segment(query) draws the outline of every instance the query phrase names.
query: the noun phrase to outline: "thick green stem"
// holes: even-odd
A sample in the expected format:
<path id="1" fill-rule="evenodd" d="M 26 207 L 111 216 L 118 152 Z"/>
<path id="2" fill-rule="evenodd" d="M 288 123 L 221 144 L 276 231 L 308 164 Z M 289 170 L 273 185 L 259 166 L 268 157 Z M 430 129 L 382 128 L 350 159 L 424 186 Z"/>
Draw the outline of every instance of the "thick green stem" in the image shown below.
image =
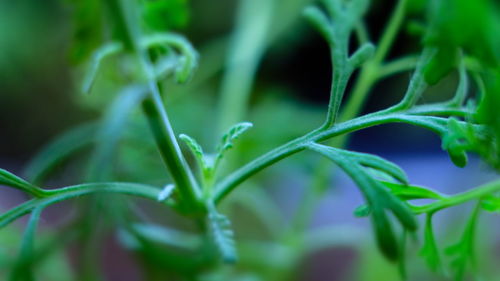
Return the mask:
<path id="1" fill-rule="evenodd" d="M 160 111 L 159 109 L 160 105 L 154 101 L 154 98 L 147 98 L 143 103 L 143 109 L 162 157 L 167 166 L 179 192 L 188 205 L 194 208 L 197 208 L 201 197 L 201 193 L 187 163 L 183 157 L 167 116 L 165 111 Z M 152 87 L 153 91 L 157 87 Z"/>
<path id="2" fill-rule="evenodd" d="M 141 34 L 139 20 L 136 7 L 133 3 L 122 0 L 108 0 L 115 9 L 111 12 L 116 15 L 118 26 L 120 26 L 124 35 L 124 45 L 131 45 L 128 49 L 135 55 L 145 77 L 150 91 L 150 97 L 146 98 L 143 104 L 143 109 L 148 121 L 163 159 L 167 165 L 169 171 L 181 196 L 181 203 L 185 211 L 196 212 L 203 206 L 200 201 L 201 197 L 201 192 L 195 179 L 181 151 L 171 125 L 161 97 L 159 87 L 155 77 L 154 71 L 146 49 L 141 45 L 140 38 Z"/>

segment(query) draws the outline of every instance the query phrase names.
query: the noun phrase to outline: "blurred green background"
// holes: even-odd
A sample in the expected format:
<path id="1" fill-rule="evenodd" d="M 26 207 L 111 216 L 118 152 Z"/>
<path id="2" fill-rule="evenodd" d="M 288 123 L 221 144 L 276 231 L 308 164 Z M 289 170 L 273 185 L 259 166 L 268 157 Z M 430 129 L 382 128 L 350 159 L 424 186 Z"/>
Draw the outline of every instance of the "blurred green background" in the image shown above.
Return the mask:
<path id="1" fill-rule="evenodd" d="M 68 129 L 101 120 L 106 109 L 111 107 L 117 95 L 128 81 L 124 76 L 127 67 L 117 59 L 106 61 L 91 95 L 82 95 L 79 90 L 84 64 L 75 64 L 73 40 L 76 13 L 68 0 L 0 0 L 0 166 L 23 175 L 30 160 L 48 142 Z M 242 256 L 250 257 L 235 270 L 222 268 L 212 275 L 207 274 L 203 280 L 267 280 L 257 276 L 276 276 L 276 280 L 399 280 L 398 268 L 383 259 L 373 244 L 371 231 L 366 220 L 353 218 L 352 211 L 362 200 L 349 180 L 341 176 L 326 181 L 331 188 L 318 207 L 311 226 L 313 241 L 306 255 L 300 257 L 294 268 L 289 268 L 293 255 L 282 245 L 268 243 L 271 231 L 256 210 L 263 206 L 250 207 L 253 194 L 264 192 L 274 207 L 276 228 L 286 227 L 310 183 L 317 159 L 309 155 L 301 155 L 277 164 L 240 189 L 230 207 Z M 254 122 L 254 127 L 238 145 L 236 163 L 244 163 L 274 147 L 317 127 L 323 120 L 328 99 L 331 71 L 329 52 L 326 44 L 301 16 L 303 8 L 314 1 L 302 0 L 254 1 L 254 10 L 242 17 L 251 25 L 266 20 L 264 9 L 271 9 L 264 38 L 255 62 L 256 73 L 249 81 L 249 106 L 244 120 Z M 200 53 L 200 64 L 195 78 L 186 86 L 165 83 L 167 109 L 176 132 L 194 136 L 204 145 L 211 146 L 220 135 L 220 114 L 218 99 L 227 84 L 227 59 L 231 52 L 230 39 L 237 27 L 239 0 L 168 0 L 174 12 L 164 15 L 170 21 L 153 23 L 186 35 Z M 441 191 L 455 193 L 495 177 L 474 158 L 466 169 L 455 168 L 441 149 L 439 138 L 426 131 L 407 126 L 392 125 L 370 129 L 354 135 L 349 145 L 352 149 L 382 155 L 402 166 L 408 173 L 412 182 L 433 187 Z M 169 181 L 139 110 L 132 112 L 113 158 L 111 179 L 125 181 L 138 181 L 162 185 Z M 170 276 L 159 280 L 178 280 L 173 269 L 161 273 L 161 258 L 151 261 L 149 256 L 124 249 L 132 246 L 112 228 L 97 222 L 98 242 L 87 240 L 97 252 L 98 270 L 108 281 L 157 280 L 146 274 L 148 270 Z M 51 244 L 76 216 L 73 203 L 53 206 L 44 214 L 39 239 L 41 245 L 55 248 L 39 267 L 40 280 L 88 280 L 79 273 L 81 254 L 85 248 L 68 234 L 68 247 L 59 248 Z M 404 92 L 411 74 L 403 73 L 382 81 L 374 88 L 365 108 L 366 113 L 395 104 Z M 417 52 L 421 49 L 421 38 L 411 32 L 411 23 L 423 19 L 423 13 L 417 13 L 421 1 L 412 1 L 411 10 L 389 58 Z M 85 179 L 86 162 L 92 161 L 92 149 L 85 149 L 47 181 L 50 187 L 78 183 Z M 4 279 L 16 254 L 24 221 L 0 231 L 0 276 Z M 486 263 L 498 263 L 499 243 L 495 218 L 485 215 L 482 222 L 480 236 L 480 251 L 496 255 L 496 260 L 484 261 L 492 277 L 499 271 Z M 377 41 L 396 1 L 372 1 L 367 17 L 367 26 L 372 40 Z M 190 230 L 181 219 L 157 206 L 149 206 L 144 202 L 135 202 L 136 211 L 156 223 Z M 455 240 L 470 205 L 446 216 L 437 217 L 444 223 L 437 228 L 442 241 Z M 418 257 L 417 243 L 409 248 L 408 268 L 410 280 L 437 280 Z M 444 100 L 452 95 L 457 81 L 455 73 L 427 91 L 423 103 Z M 21 194 L 1 190 L 0 209 L 6 210 L 25 199 Z M 295 273 L 281 279 L 280 272 Z M 265 253 L 264 261 L 253 258 Z M 252 37 L 241 28 L 242 36 Z M 267 267 L 273 268 L 279 273 L 270 273 Z"/>

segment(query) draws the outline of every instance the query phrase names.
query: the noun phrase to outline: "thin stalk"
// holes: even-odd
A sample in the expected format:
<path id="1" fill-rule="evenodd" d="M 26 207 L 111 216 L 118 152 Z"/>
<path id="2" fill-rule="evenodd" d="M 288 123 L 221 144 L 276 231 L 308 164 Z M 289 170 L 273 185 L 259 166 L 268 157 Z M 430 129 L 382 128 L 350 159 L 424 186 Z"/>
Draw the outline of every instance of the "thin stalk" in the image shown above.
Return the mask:
<path id="1" fill-rule="evenodd" d="M 427 213 L 433 213 L 442 209 L 461 204 L 470 201 L 474 200 L 478 200 L 482 198 L 487 195 L 500 191 L 500 180 L 495 180 L 497 181 L 490 182 L 475 188 L 462 193 L 457 194 L 443 199 L 438 201 L 424 206 L 414 207 L 414 211 L 418 214 Z"/>

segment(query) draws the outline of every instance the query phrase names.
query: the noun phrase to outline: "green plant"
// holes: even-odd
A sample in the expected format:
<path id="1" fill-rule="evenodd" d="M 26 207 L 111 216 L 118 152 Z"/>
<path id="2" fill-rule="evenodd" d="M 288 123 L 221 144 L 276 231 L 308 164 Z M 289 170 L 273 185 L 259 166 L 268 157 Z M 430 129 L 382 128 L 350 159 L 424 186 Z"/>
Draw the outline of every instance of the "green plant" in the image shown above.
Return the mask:
<path id="1" fill-rule="evenodd" d="M 306 226 L 317 202 L 325 192 L 324 168 L 317 168 L 317 183 L 312 186 L 289 230 L 274 237 L 286 246 L 287 252 L 279 258 L 284 265 L 272 264 L 260 271 L 250 272 L 250 277 L 227 271 L 220 263 L 237 263 L 239 248 L 229 219 L 219 207 L 237 187 L 270 166 L 292 155 L 304 151 L 321 155 L 345 172 L 359 188 L 366 202 L 354 211 L 357 216 L 370 217 L 377 243 L 382 254 L 388 259 L 398 263 L 404 277 L 405 241 L 419 230 L 417 215 L 425 215 L 424 240 L 420 254 L 434 271 L 460 279 L 476 265 L 474 254 L 474 235 L 479 213 L 485 210 L 496 212 L 500 211 L 500 181 L 494 181 L 455 195 L 445 195 L 426 187 L 412 186 L 399 166 L 377 156 L 343 149 L 350 133 L 374 126 L 391 123 L 404 123 L 430 130 L 442 138 L 442 146 L 456 166 L 462 167 L 467 164 L 467 152 L 475 152 L 497 170 L 499 166 L 498 144 L 500 131 L 495 108 L 499 105 L 500 75 L 500 48 L 495 36 L 500 21 L 495 6 L 488 1 L 438 1 L 430 4 L 430 15 L 423 32 L 425 46 L 419 55 L 410 55 L 387 62 L 387 56 L 410 6 L 415 6 L 417 1 L 399 0 L 379 43 L 370 43 L 362 18 L 368 8 L 369 0 L 326 0 L 305 10 L 305 16 L 326 41 L 330 49 L 333 69 L 330 97 L 325 121 L 321 126 L 270 151 L 243 165 L 233 158 L 230 151 L 253 125 L 248 122 L 239 123 L 245 114 L 250 86 L 267 40 L 266 33 L 275 2 L 242 0 L 242 10 L 258 7 L 262 10 L 261 21 L 251 26 L 246 24 L 250 19 L 242 17 L 228 64 L 230 71 L 238 71 L 238 76 L 228 71 L 221 101 L 222 112 L 217 130 L 236 123 L 224 134 L 212 155 L 192 137 L 174 132 L 164 104 L 164 79 L 171 76 L 179 83 L 187 83 L 197 67 L 198 54 L 188 41 L 180 35 L 158 31 L 183 22 L 182 17 L 164 25 L 159 19 L 163 13 L 175 14 L 176 9 L 184 12 L 183 1 L 154 1 L 98 0 L 72 2 L 77 12 L 83 16 L 76 21 L 77 28 L 101 31 L 97 33 L 87 32 L 75 42 L 75 59 L 87 59 L 91 52 L 89 67 L 83 82 L 82 92 L 91 92 L 105 60 L 115 56 L 126 65 L 126 77 L 133 77 L 133 82 L 125 86 L 99 124 L 88 124 L 70 132 L 48 147 L 32 163 L 27 173 L 30 183 L 4 170 L 0 170 L 0 184 L 21 190 L 33 198 L 0 215 L 0 228 L 25 215 L 30 214 L 19 255 L 11 274 L 12 280 L 35 280 L 34 269 L 38 255 L 33 246 L 37 226 L 42 210 L 50 205 L 85 195 L 111 193 L 146 198 L 176 211 L 187 220 L 191 220 L 197 229 L 187 233 L 143 223 L 127 223 L 127 218 L 133 217 L 126 208 L 116 208 L 124 214 L 109 214 L 119 227 L 125 245 L 143 251 L 145 261 L 164 255 L 170 270 L 189 280 L 267 280 L 283 280 L 290 277 L 291 269 L 308 250 L 305 241 L 309 234 Z M 110 177 L 114 152 L 126 124 L 126 118 L 136 106 L 140 106 L 172 182 L 161 188 L 157 185 L 140 183 L 106 182 Z M 452 261 L 449 271 L 442 260 L 441 247 L 435 240 L 432 219 L 435 213 L 471 201 L 478 201 L 458 243 L 446 250 Z M 400 102 L 389 108 L 357 117 L 370 91 L 378 80 L 405 71 L 412 71 L 411 80 Z M 44 189 L 40 187 L 57 166 L 83 147 L 95 145 L 86 176 L 87 183 L 55 189 Z M 459 82 L 454 96 L 447 101 L 433 104 L 417 104 L 427 88 L 455 70 L 459 73 Z M 249 54 L 241 54 L 248 28 L 256 33 Z M 348 84 L 357 69 L 359 73 L 350 97 L 341 111 L 341 106 Z M 471 97 L 465 105 L 469 89 L 469 76 L 473 77 L 479 95 L 477 103 Z M 182 140 L 194 156 L 193 170 L 181 149 L 178 139 Z M 235 70 L 234 61 L 247 55 L 252 63 L 243 69 Z M 160 249 L 156 244 L 166 244 L 183 250 L 181 254 Z M 99 204 L 120 204 L 121 200 L 92 198 Z M 349 43 L 354 34 L 360 43 L 351 55 Z M 85 15 L 90 11 L 102 13 L 99 21 Z M 410 201 L 416 199 L 430 199 L 429 203 L 417 206 Z M 111 34 L 97 51 L 103 34 L 108 29 Z M 256 200 L 265 209 L 267 197 L 260 195 Z M 481 22 L 476 20 L 470 10 L 481 14 Z M 162 279 L 152 272 L 149 280 Z M 83 278 L 97 279 L 93 273 Z M 175 3 L 172 7 L 159 3 Z"/>

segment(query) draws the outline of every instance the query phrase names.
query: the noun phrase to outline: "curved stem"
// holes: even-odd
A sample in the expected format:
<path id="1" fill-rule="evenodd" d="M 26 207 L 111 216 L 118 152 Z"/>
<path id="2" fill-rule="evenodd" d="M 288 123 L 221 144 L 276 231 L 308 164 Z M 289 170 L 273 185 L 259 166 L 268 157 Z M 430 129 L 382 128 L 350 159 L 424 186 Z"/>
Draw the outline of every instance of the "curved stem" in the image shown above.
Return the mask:
<path id="1" fill-rule="evenodd" d="M 408 114 L 407 110 L 405 112 L 393 110 L 385 110 L 373 113 L 360 117 L 351 120 L 334 126 L 328 129 L 321 128 L 313 131 L 303 136 L 293 140 L 279 147 L 274 149 L 250 162 L 234 172 L 217 184 L 215 186 L 214 202 L 218 202 L 222 199 L 241 183 L 253 175 L 279 161 L 287 157 L 304 150 L 306 145 L 311 142 L 321 142 L 337 136 L 378 125 L 396 122 L 402 122 L 414 125 L 420 125 L 406 117 L 413 116 L 417 114 Z M 437 115 L 445 115 L 451 110 L 446 107 L 442 107 L 440 112 L 437 107 L 433 112 Z M 419 107 L 412 109 L 416 111 Z M 438 116 L 433 118 L 439 119 Z"/>
<path id="2" fill-rule="evenodd" d="M 497 181 L 490 182 L 475 188 L 462 193 L 457 194 L 443 199 L 439 201 L 422 206 L 414 207 L 415 214 L 429 213 L 433 213 L 442 209 L 457 205 L 473 200 L 481 199 L 483 197 L 487 195 L 495 192 L 500 191 L 500 180 L 495 180 Z"/>
<path id="3" fill-rule="evenodd" d="M 36 208 L 42 208 L 62 201 L 78 197 L 95 193 L 116 193 L 141 197 L 157 201 L 160 189 L 156 187 L 142 184 L 128 183 L 91 183 L 72 186 L 51 190 L 46 190 L 45 197 L 32 199 L 11 209 L 0 216 L 0 229 L 20 217 L 31 212 Z"/>

